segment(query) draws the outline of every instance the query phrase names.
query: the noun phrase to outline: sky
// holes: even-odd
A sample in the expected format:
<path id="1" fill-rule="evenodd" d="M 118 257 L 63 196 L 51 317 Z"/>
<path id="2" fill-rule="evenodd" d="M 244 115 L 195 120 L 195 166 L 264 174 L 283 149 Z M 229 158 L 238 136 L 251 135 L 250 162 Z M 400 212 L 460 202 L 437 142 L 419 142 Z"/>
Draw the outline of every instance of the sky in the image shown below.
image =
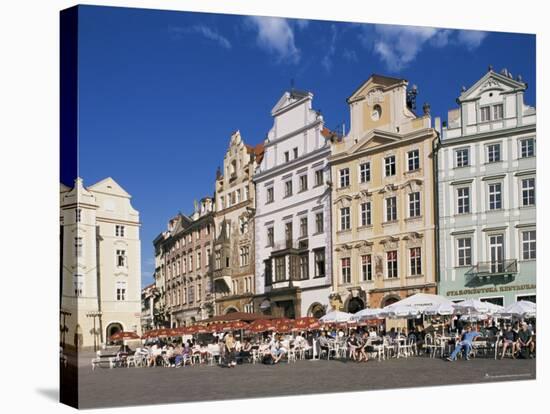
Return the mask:
<path id="1" fill-rule="evenodd" d="M 153 238 L 166 229 L 167 221 L 177 213 L 192 214 L 194 200 L 213 195 L 216 169 L 223 164 L 231 133 L 238 129 L 247 144 L 255 145 L 263 141 L 272 125 L 271 110 L 283 93 L 292 87 L 314 93 L 313 106 L 322 113 L 327 127 L 335 129 L 345 124 L 349 130 L 349 112 L 346 99 L 373 73 L 402 78 L 418 86 L 417 112 L 421 114 L 423 102 L 430 102 L 432 116 L 447 120 L 447 111 L 454 108 L 462 86 L 469 87 L 485 74 L 490 64 L 496 72 L 506 67 L 514 76 L 520 74 L 528 86 L 524 102 L 535 107 L 535 58 L 536 40 L 535 35 L 457 30 L 426 27 L 363 24 L 325 21 L 87 6 L 80 6 L 79 18 L 78 85 L 78 172 L 87 186 L 111 175 L 132 197 L 132 206 L 140 212 L 142 255 L 142 285 L 152 283 L 154 268 Z"/>

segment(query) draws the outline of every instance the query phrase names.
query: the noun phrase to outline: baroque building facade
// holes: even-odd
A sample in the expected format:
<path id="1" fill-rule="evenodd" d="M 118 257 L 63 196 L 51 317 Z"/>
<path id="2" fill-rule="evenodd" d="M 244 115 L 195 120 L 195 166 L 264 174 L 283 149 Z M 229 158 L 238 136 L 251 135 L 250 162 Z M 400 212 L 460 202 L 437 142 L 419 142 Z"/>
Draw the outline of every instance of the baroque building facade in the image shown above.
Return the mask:
<path id="1" fill-rule="evenodd" d="M 434 170 L 433 153 L 437 135 L 432 127 L 427 104 L 424 116 L 417 116 L 414 111 L 414 92 L 407 93 L 408 81 L 373 74 L 347 100 L 350 110 L 351 127 L 348 135 L 333 144 L 330 160 L 333 180 L 332 187 L 333 290 L 331 296 L 331 307 L 354 313 L 366 307 L 374 308 L 383 307 L 418 292 L 436 293 L 435 231 L 436 219 L 434 212 Z"/>
<path id="2" fill-rule="evenodd" d="M 254 312 L 253 298 L 255 291 L 255 253 L 254 236 L 255 188 L 252 179 L 256 168 L 263 156 L 263 145 L 252 147 L 246 144 L 237 130 L 231 137 L 229 145 L 224 158 L 223 171 L 218 171 L 216 179 L 216 211 L 214 216 L 216 235 L 213 245 L 213 282 L 217 315 L 233 312 Z"/>
<path id="3" fill-rule="evenodd" d="M 536 109 L 524 103 L 524 95 L 527 85 L 520 77 L 515 78 L 505 69 L 498 73 L 491 69 L 469 89 L 464 88 L 457 100 L 459 107 L 448 112 L 448 126 L 443 128 L 438 156 L 438 181 L 440 229 L 440 269 L 439 292 L 452 300 L 475 298 L 505 306 L 517 300 L 536 300 Z"/>
<path id="4" fill-rule="evenodd" d="M 110 336 L 119 331 L 134 331 L 140 335 L 141 293 L 140 230 L 139 214 L 130 203 L 131 196 L 117 183 L 110 177 L 85 188 L 82 178 L 77 178 L 72 188 L 61 184 L 60 195 L 61 280 L 61 312 L 63 316 L 61 330 L 61 342 L 78 348 L 96 348 L 103 344 L 108 343 Z"/>
<path id="5" fill-rule="evenodd" d="M 165 310 L 169 327 L 187 326 L 198 320 L 205 319 L 214 315 L 214 300 L 212 292 L 212 273 L 211 260 L 215 228 L 214 227 L 213 198 L 205 197 L 199 203 L 195 202 L 195 209 L 193 214 L 189 216 L 179 213 L 168 222 L 168 227 L 165 234 L 156 238 L 157 244 L 154 248 L 159 249 L 161 276 L 164 280 L 165 302 Z"/>
<path id="6" fill-rule="evenodd" d="M 255 309 L 267 314 L 292 318 L 309 315 L 322 316 L 327 308 L 331 282 L 330 192 L 327 182 L 329 177 L 328 158 L 331 151 L 322 115 L 312 108 L 312 93 L 294 90 L 284 93 L 272 110 L 273 124 L 264 143 L 264 155 L 253 178 L 256 190 L 255 239 L 255 258 L 256 288 Z"/>

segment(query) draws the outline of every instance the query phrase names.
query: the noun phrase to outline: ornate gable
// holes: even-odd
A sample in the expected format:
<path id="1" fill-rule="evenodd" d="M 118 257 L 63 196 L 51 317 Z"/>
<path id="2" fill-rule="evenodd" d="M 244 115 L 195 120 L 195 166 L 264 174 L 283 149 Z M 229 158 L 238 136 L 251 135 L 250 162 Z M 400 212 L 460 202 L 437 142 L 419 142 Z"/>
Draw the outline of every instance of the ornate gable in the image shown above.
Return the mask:
<path id="1" fill-rule="evenodd" d="M 472 86 L 461 94 L 458 100 L 460 102 L 477 99 L 482 94 L 489 91 L 508 92 L 520 91 L 526 89 L 526 84 L 503 74 L 500 74 L 490 70 Z"/>

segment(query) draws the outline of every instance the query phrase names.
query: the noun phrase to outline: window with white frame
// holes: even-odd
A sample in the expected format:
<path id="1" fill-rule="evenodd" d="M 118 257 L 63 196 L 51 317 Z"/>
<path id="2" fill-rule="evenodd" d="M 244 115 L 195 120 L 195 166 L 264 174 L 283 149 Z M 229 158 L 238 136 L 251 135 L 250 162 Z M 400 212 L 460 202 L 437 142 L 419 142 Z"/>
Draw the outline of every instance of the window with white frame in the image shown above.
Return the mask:
<path id="1" fill-rule="evenodd" d="M 360 182 L 363 183 L 369 182 L 371 178 L 370 163 L 371 162 L 364 162 L 360 164 Z"/>
<path id="2" fill-rule="evenodd" d="M 461 187 L 457 188 L 457 213 L 460 214 L 466 214 L 470 213 L 470 188 L 468 187 Z"/>
<path id="3" fill-rule="evenodd" d="M 480 107 L 480 121 L 482 122 L 486 122 L 490 120 L 490 106 Z"/>
<path id="4" fill-rule="evenodd" d="M 397 219 L 397 199 L 394 195 L 393 197 L 389 197 L 385 199 L 386 207 L 386 220 L 387 222 L 396 221 Z"/>
<path id="5" fill-rule="evenodd" d="M 410 151 L 407 153 L 408 161 L 408 171 L 415 171 L 420 169 L 420 164 L 419 151 L 420 150 L 417 149 Z"/>
<path id="6" fill-rule="evenodd" d="M 315 171 L 315 186 L 319 186 L 323 184 L 324 182 L 323 170 L 321 169 Z"/>
<path id="7" fill-rule="evenodd" d="M 533 138 L 528 138 L 520 140 L 520 157 L 523 158 L 531 157 L 535 156 L 535 139 Z"/>
<path id="8" fill-rule="evenodd" d="M 535 178 L 528 178 L 521 180 L 522 194 L 522 206 L 535 206 Z"/>
<path id="9" fill-rule="evenodd" d="M 493 143 L 495 144 L 491 144 L 487 145 L 487 162 L 490 163 L 500 162 L 501 158 L 500 143 Z"/>
<path id="10" fill-rule="evenodd" d="M 74 274 L 73 277 L 73 283 L 74 293 L 75 297 L 81 297 L 83 296 L 84 288 L 84 278 L 82 274 Z"/>
<path id="11" fill-rule="evenodd" d="M 199 251 L 197 251 L 196 256 L 197 263 L 196 264 L 196 269 L 200 269 L 202 264 L 202 253 L 199 249 Z"/>
<path id="12" fill-rule="evenodd" d="M 372 281 L 372 256 L 369 254 L 365 255 L 361 255 L 362 273 L 362 280 L 365 281 Z"/>
<path id="13" fill-rule="evenodd" d="M 287 244 L 287 246 L 292 244 L 293 238 L 293 225 L 292 221 L 289 221 L 285 223 L 285 240 Z"/>
<path id="14" fill-rule="evenodd" d="M 422 274 L 421 248 L 419 247 L 415 247 L 410 249 L 409 248 L 410 262 L 410 275 L 413 276 L 418 276 Z"/>
<path id="15" fill-rule="evenodd" d="M 266 203 L 272 203 L 274 200 L 274 191 L 273 187 L 268 187 L 266 190 Z"/>
<path id="16" fill-rule="evenodd" d="M 314 256 L 315 266 L 314 277 L 324 277 L 325 275 L 325 248 L 323 247 L 324 248 L 319 248 L 314 250 Z"/>
<path id="17" fill-rule="evenodd" d="M 502 208 L 502 187 L 501 183 L 491 183 L 488 185 L 489 203 L 489 210 L 498 210 Z"/>
<path id="18" fill-rule="evenodd" d="M 188 257 L 188 263 L 189 267 L 188 270 L 190 273 L 193 269 L 193 256 L 191 253 Z"/>
<path id="19" fill-rule="evenodd" d="M 523 260 L 532 260 L 536 259 L 536 230 L 530 230 L 528 231 L 522 231 L 522 256 Z"/>
<path id="20" fill-rule="evenodd" d="M 362 203 L 361 206 L 361 225 L 364 226 L 370 226 L 372 223 L 372 219 L 371 221 L 372 216 L 371 211 L 371 203 L 369 200 L 368 202 Z"/>
<path id="21" fill-rule="evenodd" d="M 320 212 L 315 214 L 316 222 L 316 233 L 323 233 L 324 229 L 324 216 L 323 212 Z"/>
<path id="22" fill-rule="evenodd" d="M 240 203 L 241 201 L 241 191 L 239 188 L 238 191 L 237 189 L 235 193 L 236 195 L 236 203 Z"/>
<path id="23" fill-rule="evenodd" d="M 347 284 L 351 283 L 351 260 L 348 256 L 347 258 L 342 258 L 341 261 L 341 272 L 342 282 L 343 284 Z"/>
<path id="24" fill-rule="evenodd" d="M 503 118 L 504 114 L 503 108 L 503 104 L 497 104 L 493 106 L 493 120 L 499 120 Z"/>
<path id="25" fill-rule="evenodd" d="M 456 167 L 464 167 L 469 165 L 469 148 L 463 148 L 455 150 L 455 161 Z"/>
<path id="26" fill-rule="evenodd" d="M 397 255 L 397 251 L 393 250 L 395 251 L 390 251 L 386 252 L 386 269 L 387 273 L 386 274 L 387 278 L 397 278 L 398 276 L 398 268 Z"/>
<path id="27" fill-rule="evenodd" d="M 250 197 L 248 183 L 244 188 L 244 200 L 248 200 L 249 198 Z"/>
<path id="28" fill-rule="evenodd" d="M 471 266 L 472 262 L 472 239 L 469 237 L 464 237 L 462 238 L 457 238 L 457 263 L 459 267 L 467 266 Z"/>
<path id="29" fill-rule="evenodd" d="M 350 228 L 350 208 L 348 207 L 344 207 L 340 209 L 340 217 L 341 221 L 340 230 L 349 230 Z"/>
<path id="30" fill-rule="evenodd" d="M 308 221 L 307 217 L 303 217 L 301 218 L 300 219 L 300 237 L 307 237 L 308 233 Z"/>
<path id="31" fill-rule="evenodd" d="M 75 237 L 74 250 L 75 248 L 75 256 L 78 257 L 82 257 L 83 253 L 83 244 L 82 237 Z"/>
<path id="32" fill-rule="evenodd" d="M 119 301 L 125 301 L 126 299 L 127 282 L 125 281 L 117 281 L 116 284 L 116 300 Z"/>
<path id="33" fill-rule="evenodd" d="M 187 300 L 189 303 L 193 303 L 195 298 L 195 291 L 194 286 L 189 286 L 187 290 Z"/>
<path id="34" fill-rule="evenodd" d="M 420 194 L 420 192 L 411 192 L 413 193 L 409 193 L 409 217 L 420 217 L 421 213 Z"/>
<path id="35" fill-rule="evenodd" d="M 119 250 L 116 250 L 116 263 L 118 267 L 125 267 L 126 265 L 126 254 L 125 250 L 121 250 L 123 249 Z"/>
<path id="36" fill-rule="evenodd" d="M 182 304 L 186 304 L 187 302 L 188 291 L 187 287 L 185 287 L 183 288 L 182 297 Z"/>
<path id="37" fill-rule="evenodd" d="M 292 180 L 289 180 L 285 182 L 285 197 L 289 197 L 292 196 L 293 191 L 292 186 Z"/>
<path id="38" fill-rule="evenodd" d="M 384 159 L 385 167 L 385 175 L 386 177 L 390 176 L 394 176 L 396 173 L 396 159 L 394 155 L 390 155 L 392 156 L 389 156 Z"/>
<path id="39" fill-rule="evenodd" d="M 340 188 L 348 187 L 350 184 L 350 179 L 349 168 L 344 168 L 339 170 L 340 184 Z"/>
<path id="40" fill-rule="evenodd" d="M 299 187 L 300 185 L 299 191 L 302 192 L 307 190 L 308 188 L 308 179 L 307 174 L 304 174 L 299 177 Z"/>

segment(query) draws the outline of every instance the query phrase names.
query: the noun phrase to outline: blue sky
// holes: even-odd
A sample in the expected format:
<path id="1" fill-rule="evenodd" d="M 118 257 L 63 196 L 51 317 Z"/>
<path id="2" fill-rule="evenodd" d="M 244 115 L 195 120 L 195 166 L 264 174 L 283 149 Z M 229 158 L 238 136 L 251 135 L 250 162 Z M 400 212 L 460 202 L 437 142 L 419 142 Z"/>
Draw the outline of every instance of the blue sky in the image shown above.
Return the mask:
<path id="1" fill-rule="evenodd" d="M 469 87 L 486 72 L 489 64 L 499 71 L 505 66 L 515 76 L 520 73 L 529 86 L 525 99 L 528 104 L 535 105 L 535 35 L 453 30 L 421 27 L 361 24 L 321 21 L 85 6 L 80 9 L 79 39 L 79 174 L 88 186 L 110 175 L 133 196 L 132 204 L 141 214 L 142 266 L 142 283 L 151 283 L 154 268 L 152 240 L 165 229 L 167 220 L 178 212 L 191 213 L 194 199 L 213 194 L 216 168 L 222 164 L 231 132 L 239 129 L 246 142 L 253 145 L 263 141 L 271 125 L 270 110 L 293 81 L 296 88 L 310 90 L 314 95 L 314 107 L 322 112 L 327 126 L 349 125 L 349 113 L 345 99 L 373 73 L 405 78 L 418 86 L 418 113 L 424 102 L 430 102 L 433 115 L 446 119 L 447 110 L 452 109 L 463 85 Z"/>

